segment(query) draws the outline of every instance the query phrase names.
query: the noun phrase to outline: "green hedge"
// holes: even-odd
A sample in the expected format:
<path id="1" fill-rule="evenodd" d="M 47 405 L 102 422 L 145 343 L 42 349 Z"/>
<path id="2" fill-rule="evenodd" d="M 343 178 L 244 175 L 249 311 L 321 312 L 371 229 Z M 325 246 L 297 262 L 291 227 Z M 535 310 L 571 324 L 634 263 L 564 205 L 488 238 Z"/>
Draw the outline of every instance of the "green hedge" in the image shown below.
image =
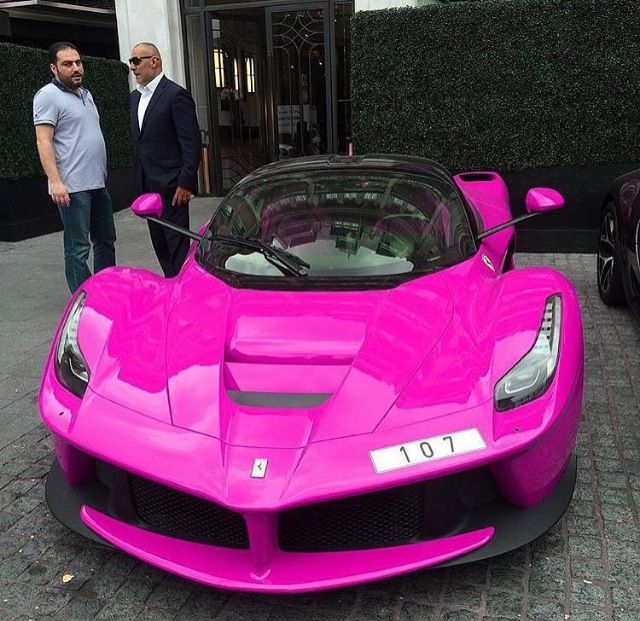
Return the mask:
<path id="1" fill-rule="evenodd" d="M 3 68 L 3 78 L 0 82 L 0 139 L 2 146 L 0 150 L 0 178 L 19 178 L 43 174 L 36 150 L 32 111 L 32 101 L 34 93 L 51 80 L 47 51 L 4 43 L 0 43 L 0 64 Z M 129 135 L 129 101 L 128 97 L 127 66 L 117 61 L 93 57 L 84 57 L 85 69 L 84 85 L 91 91 L 101 116 L 101 124 L 107 147 L 109 168 L 129 167 L 131 159 L 131 151 Z"/>
<path id="2" fill-rule="evenodd" d="M 640 160 L 640 7 L 636 0 L 488 0 L 355 13 L 352 23 L 353 64 L 352 77 L 353 127 L 356 152 L 392 152 L 432 157 L 453 169 L 488 168 L 511 170 L 568 165 L 584 166 Z"/>

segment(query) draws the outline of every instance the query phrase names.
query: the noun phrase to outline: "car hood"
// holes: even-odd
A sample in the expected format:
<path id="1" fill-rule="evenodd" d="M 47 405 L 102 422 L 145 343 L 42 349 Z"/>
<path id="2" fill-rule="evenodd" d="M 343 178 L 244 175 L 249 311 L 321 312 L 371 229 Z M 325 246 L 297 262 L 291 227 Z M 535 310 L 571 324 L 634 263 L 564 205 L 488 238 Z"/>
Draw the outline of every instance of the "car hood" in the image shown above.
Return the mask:
<path id="1" fill-rule="evenodd" d="M 292 292 L 233 289 L 210 277 L 195 273 L 184 281 L 183 290 L 168 319 L 167 346 L 169 352 L 181 352 L 180 356 L 167 356 L 168 390 L 173 424 L 217 437 L 236 446 L 301 447 L 311 442 L 369 432 L 379 424 L 444 333 L 453 315 L 452 295 L 441 280 L 427 286 L 403 286 L 388 290 L 335 292 Z"/>
<path id="2" fill-rule="evenodd" d="M 119 297 L 118 314 L 93 337 L 85 323 L 95 325 L 100 305 L 90 293 L 80 326 L 80 344 L 86 354 L 101 337 L 107 343 L 101 352 L 92 352 L 90 390 L 138 412 L 199 433 L 210 435 L 236 446 L 299 448 L 311 442 L 370 432 L 379 425 L 447 331 L 455 312 L 451 292 L 440 273 L 387 290 L 314 292 L 260 291 L 233 288 L 192 266 L 170 285 L 141 279 L 125 294 L 113 296 L 103 282 L 99 296 L 110 305 Z M 431 402 L 443 404 L 439 386 L 432 384 Z M 449 402 L 449 410 L 461 405 Z"/>

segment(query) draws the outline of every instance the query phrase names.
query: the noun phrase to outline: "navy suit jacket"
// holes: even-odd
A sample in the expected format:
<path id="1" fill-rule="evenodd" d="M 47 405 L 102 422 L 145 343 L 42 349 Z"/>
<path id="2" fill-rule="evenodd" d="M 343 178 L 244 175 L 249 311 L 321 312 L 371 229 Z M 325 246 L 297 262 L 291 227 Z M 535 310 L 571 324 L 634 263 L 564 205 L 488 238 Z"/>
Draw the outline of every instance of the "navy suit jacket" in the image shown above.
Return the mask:
<path id="1" fill-rule="evenodd" d="M 141 129 L 138 120 L 138 106 L 141 95 L 137 89 L 131 93 L 131 132 L 134 149 L 134 190 L 139 194 L 145 192 L 158 192 L 165 197 L 178 186 L 195 192 L 197 185 L 197 174 L 201 153 L 201 142 L 194 101 L 188 91 L 164 76 L 159 83 L 148 104 Z"/>

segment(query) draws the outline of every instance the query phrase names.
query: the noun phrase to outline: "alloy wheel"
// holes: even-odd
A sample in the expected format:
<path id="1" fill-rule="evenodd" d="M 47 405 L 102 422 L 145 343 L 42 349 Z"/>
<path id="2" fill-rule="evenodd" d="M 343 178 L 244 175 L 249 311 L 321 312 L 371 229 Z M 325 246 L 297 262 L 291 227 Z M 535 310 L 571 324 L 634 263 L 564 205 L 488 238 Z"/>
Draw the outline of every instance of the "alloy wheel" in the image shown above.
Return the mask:
<path id="1" fill-rule="evenodd" d="M 608 292 L 611 287 L 615 264 L 616 223 L 613 213 L 607 210 L 602 219 L 600 235 L 598 247 L 598 278 L 600 286 L 603 292 Z"/>

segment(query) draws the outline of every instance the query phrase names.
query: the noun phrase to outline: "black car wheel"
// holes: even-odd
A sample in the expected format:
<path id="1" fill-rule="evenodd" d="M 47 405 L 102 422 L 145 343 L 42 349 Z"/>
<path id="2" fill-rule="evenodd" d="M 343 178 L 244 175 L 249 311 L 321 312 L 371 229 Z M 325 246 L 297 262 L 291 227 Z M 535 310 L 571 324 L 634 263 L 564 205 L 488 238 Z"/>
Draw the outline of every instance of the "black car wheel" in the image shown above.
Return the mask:
<path id="1" fill-rule="evenodd" d="M 602 212 L 597 260 L 597 275 L 599 296 L 606 305 L 618 305 L 624 302 L 624 292 L 620 259 L 621 254 L 618 239 L 618 227 L 614 204 L 608 201 Z"/>

